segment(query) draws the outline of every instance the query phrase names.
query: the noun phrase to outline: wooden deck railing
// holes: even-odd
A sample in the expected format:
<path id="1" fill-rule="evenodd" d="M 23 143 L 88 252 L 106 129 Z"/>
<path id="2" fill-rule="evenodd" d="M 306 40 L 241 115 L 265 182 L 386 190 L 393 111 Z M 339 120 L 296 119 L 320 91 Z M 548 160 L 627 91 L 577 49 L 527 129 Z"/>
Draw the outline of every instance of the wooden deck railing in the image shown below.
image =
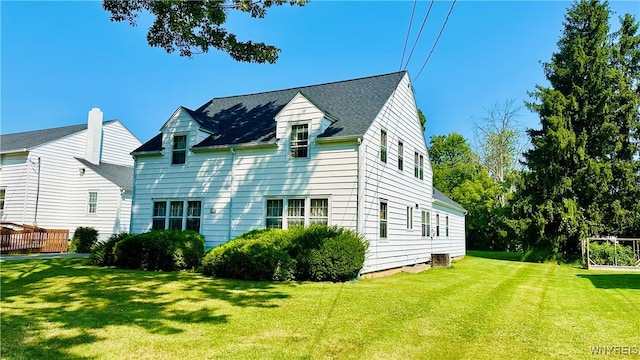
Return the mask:
<path id="1" fill-rule="evenodd" d="M 0 253 L 12 253 L 53 252 L 58 253 L 67 251 L 69 239 L 69 230 L 49 229 L 40 228 L 27 225 L 22 225 L 11 223 L 0 223 L 0 231 L 1 235 L 0 242 Z"/>

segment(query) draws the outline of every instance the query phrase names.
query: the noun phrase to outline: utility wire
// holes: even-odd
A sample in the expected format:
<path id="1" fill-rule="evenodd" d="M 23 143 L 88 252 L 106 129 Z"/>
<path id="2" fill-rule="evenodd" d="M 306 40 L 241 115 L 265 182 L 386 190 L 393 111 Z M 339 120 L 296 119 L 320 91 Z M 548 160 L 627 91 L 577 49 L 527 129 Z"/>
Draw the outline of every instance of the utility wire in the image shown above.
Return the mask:
<path id="1" fill-rule="evenodd" d="M 443 32 L 451 14 L 453 10 L 456 0 L 453 0 L 451 6 L 443 24 L 439 33 L 426 59 L 416 77 L 414 80 L 414 82 L 416 81 L 422 72 L 430 58 Z"/>
<path id="2" fill-rule="evenodd" d="M 413 46 L 406 63 L 404 67 L 404 70 L 406 70 L 416 46 L 420 37 L 425 24 L 427 20 L 435 0 L 432 0 L 428 9 L 427 13 L 426 13 L 419 31 Z"/>
<path id="3" fill-rule="evenodd" d="M 409 39 L 411 28 L 417 2 L 417 0 L 414 0 L 414 2 L 407 33 L 404 46 L 399 70 L 402 70 L 402 66 L 404 61 L 404 58 L 408 43 L 408 39 Z"/>

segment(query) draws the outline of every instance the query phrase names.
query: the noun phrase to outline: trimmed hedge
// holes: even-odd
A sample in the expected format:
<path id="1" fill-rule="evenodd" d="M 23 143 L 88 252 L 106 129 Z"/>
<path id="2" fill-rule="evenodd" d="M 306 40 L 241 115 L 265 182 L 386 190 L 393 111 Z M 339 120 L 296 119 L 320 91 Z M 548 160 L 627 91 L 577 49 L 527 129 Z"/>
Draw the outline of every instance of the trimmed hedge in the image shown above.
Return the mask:
<path id="1" fill-rule="evenodd" d="M 271 280 L 280 281 L 295 280 L 330 281 L 344 281 L 356 278 L 364 263 L 367 243 L 362 236 L 353 231 L 334 226 L 315 225 L 308 227 L 297 227 L 287 230 L 271 229 L 253 230 L 209 251 L 203 259 L 203 271 L 205 275 L 233 278 L 245 280 Z"/>
<path id="2" fill-rule="evenodd" d="M 68 251 L 72 253 L 90 253 L 92 248 L 95 246 L 98 240 L 98 231 L 92 227 L 79 227 L 75 229 L 73 237 L 68 247 Z"/>
<path id="3" fill-rule="evenodd" d="M 91 261 L 96 265 L 105 266 L 115 266 L 128 269 L 159 270 L 169 271 L 189 269 L 194 270 L 200 266 L 204 253 L 204 237 L 196 232 L 192 231 L 160 230 L 135 235 L 123 233 L 112 236 L 108 241 L 95 247 L 90 257 Z"/>

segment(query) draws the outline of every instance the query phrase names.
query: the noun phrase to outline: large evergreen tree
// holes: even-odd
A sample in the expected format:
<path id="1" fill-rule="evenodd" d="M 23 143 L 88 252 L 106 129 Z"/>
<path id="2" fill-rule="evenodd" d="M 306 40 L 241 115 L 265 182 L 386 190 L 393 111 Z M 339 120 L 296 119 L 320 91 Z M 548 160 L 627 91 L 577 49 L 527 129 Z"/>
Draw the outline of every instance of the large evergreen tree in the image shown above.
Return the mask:
<path id="1" fill-rule="evenodd" d="M 550 86 L 539 86 L 530 94 L 536 101 L 526 105 L 540 116 L 542 128 L 528 131 L 533 147 L 524 154 L 527 167 L 521 192 L 522 200 L 521 216 L 530 220 L 525 236 L 525 245 L 532 248 L 545 249 L 554 253 L 577 254 L 580 249 L 579 242 L 582 237 L 593 235 L 629 235 L 638 221 L 639 183 L 637 137 L 640 93 L 637 89 L 638 50 L 637 24 L 631 16 L 625 16 L 621 30 L 618 34 L 609 34 L 609 4 L 593 0 L 580 0 L 573 4 L 565 16 L 564 29 L 558 44 L 558 50 L 543 67 Z"/>

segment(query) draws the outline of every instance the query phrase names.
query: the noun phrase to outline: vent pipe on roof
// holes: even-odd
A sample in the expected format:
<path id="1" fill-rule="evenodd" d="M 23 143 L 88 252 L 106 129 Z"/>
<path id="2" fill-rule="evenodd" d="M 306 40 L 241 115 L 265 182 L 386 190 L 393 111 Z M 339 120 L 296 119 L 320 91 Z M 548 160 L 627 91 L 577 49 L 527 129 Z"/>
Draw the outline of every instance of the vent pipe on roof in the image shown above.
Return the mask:
<path id="1" fill-rule="evenodd" d="M 88 114 L 88 122 L 86 142 L 86 148 L 85 159 L 90 162 L 97 165 L 100 163 L 101 156 L 102 136 L 103 112 L 98 108 L 92 108 Z"/>

